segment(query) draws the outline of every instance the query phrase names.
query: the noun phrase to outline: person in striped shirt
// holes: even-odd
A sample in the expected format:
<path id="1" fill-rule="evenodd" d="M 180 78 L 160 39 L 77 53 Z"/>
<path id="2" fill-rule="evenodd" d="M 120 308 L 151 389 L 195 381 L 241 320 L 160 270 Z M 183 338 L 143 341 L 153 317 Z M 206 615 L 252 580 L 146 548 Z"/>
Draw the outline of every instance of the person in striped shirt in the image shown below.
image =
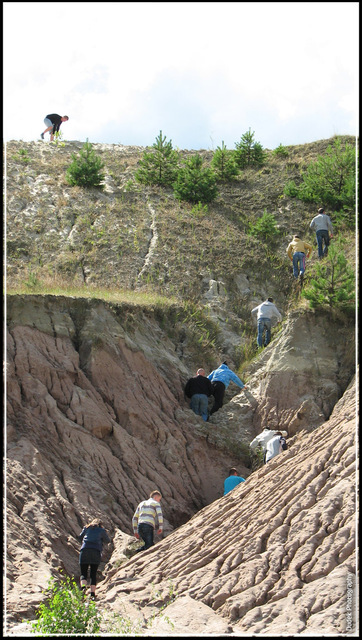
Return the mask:
<path id="1" fill-rule="evenodd" d="M 157 490 L 151 492 L 149 499 L 141 502 L 137 507 L 132 520 L 132 524 L 135 538 L 144 540 L 144 546 L 137 550 L 142 551 L 147 549 L 154 545 L 154 532 L 157 526 L 157 534 L 161 536 L 163 529 L 163 516 L 160 502 L 163 495 Z"/>

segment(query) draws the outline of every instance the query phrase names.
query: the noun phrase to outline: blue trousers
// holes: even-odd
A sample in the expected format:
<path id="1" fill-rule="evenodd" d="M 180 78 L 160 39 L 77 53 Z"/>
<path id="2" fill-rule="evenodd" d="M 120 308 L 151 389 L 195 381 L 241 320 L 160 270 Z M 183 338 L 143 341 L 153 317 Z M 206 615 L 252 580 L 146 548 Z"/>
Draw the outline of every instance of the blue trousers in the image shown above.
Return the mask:
<path id="1" fill-rule="evenodd" d="M 264 347 L 268 345 L 271 339 L 271 319 L 266 317 L 262 317 L 258 319 L 257 324 L 258 335 L 257 336 L 257 343 L 259 347 L 263 347 L 263 335 L 265 330 Z"/>
<path id="2" fill-rule="evenodd" d="M 293 274 L 296 279 L 300 276 L 298 275 L 303 275 L 305 271 L 305 253 L 303 252 L 295 252 L 293 256 Z"/>
<path id="3" fill-rule="evenodd" d="M 208 417 L 208 398 L 206 394 L 193 394 L 191 398 L 190 407 L 194 412 L 196 414 L 201 416 L 206 422 Z"/>
<path id="4" fill-rule="evenodd" d="M 330 241 L 329 234 L 328 230 L 327 230 L 321 229 L 323 230 L 319 230 L 316 232 L 316 236 L 318 247 L 318 257 L 321 258 L 327 255 L 328 253 L 328 249 Z"/>

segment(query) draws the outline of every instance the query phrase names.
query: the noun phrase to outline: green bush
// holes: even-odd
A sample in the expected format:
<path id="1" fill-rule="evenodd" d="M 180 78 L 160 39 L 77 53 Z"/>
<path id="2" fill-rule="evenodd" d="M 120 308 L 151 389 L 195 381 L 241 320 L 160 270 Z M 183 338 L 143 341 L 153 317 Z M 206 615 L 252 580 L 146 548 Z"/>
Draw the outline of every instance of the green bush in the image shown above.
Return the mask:
<path id="1" fill-rule="evenodd" d="M 324 155 L 319 156 L 317 160 L 309 165 L 306 172 L 302 176 L 302 183 L 298 186 L 292 181 L 285 186 L 284 193 L 292 197 L 296 197 L 305 202 L 312 202 L 340 210 L 348 208 L 354 212 L 356 197 L 356 176 L 355 172 L 356 158 L 355 148 L 347 143 L 342 147 L 341 140 L 337 138 L 333 146 L 329 145 Z"/>
<path id="2" fill-rule="evenodd" d="M 274 149 L 272 153 L 277 156 L 283 157 L 287 157 L 289 154 L 287 148 L 281 144 L 279 144 L 279 146 Z"/>
<path id="3" fill-rule="evenodd" d="M 265 162 L 266 155 L 261 144 L 255 141 L 255 132 L 251 133 L 251 129 L 249 127 L 249 131 L 242 135 L 240 141 L 234 144 L 236 148 L 235 153 L 236 165 L 242 169 L 248 167 L 261 167 Z"/>
<path id="4" fill-rule="evenodd" d="M 142 158 L 139 163 L 139 167 L 135 174 L 135 179 L 140 183 L 147 185 L 169 186 L 173 184 L 176 178 L 178 167 L 178 153 L 173 149 L 171 140 L 167 142 L 165 136 L 162 136 L 162 130 L 160 133 L 152 147 L 152 151 L 145 151 Z"/>
<path id="5" fill-rule="evenodd" d="M 76 153 L 72 155 L 73 160 L 66 172 L 66 180 L 71 186 L 92 187 L 101 187 L 101 184 L 104 179 L 104 174 L 102 171 L 104 164 L 98 155 L 96 155 L 91 144 L 87 140 L 77 157 Z"/>
<path id="6" fill-rule="evenodd" d="M 174 185 L 174 193 L 176 198 L 190 202 L 195 204 L 200 203 L 208 203 L 215 199 L 218 193 L 216 182 L 216 176 L 210 167 L 202 168 L 202 157 L 198 154 L 191 157 L 182 168 L 178 172 L 176 181 Z"/>
<path id="7" fill-rule="evenodd" d="M 32 624 L 32 632 L 40 635 L 59 634 L 63 635 L 80 633 L 83 634 L 94 634 L 98 632 L 100 628 L 101 618 L 96 606 L 95 602 L 87 601 L 85 594 L 77 585 L 73 579 L 66 577 L 58 582 L 53 577 L 49 580 L 47 588 L 45 592 L 46 596 L 46 602 L 41 604 L 38 609 L 37 614 L 38 620 Z"/>
<path id="8" fill-rule="evenodd" d="M 279 234 L 279 230 L 276 225 L 276 221 L 274 215 L 269 213 L 268 214 L 265 208 L 263 215 L 258 219 L 254 225 L 250 223 L 249 230 L 250 235 L 264 238 L 266 241 L 275 236 Z"/>
<path id="9" fill-rule="evenodd" d="M 353 267 L 349 264 L 344 251 L 343 239 L 329 245 L 328 255 L 316 263 L 312 269 L 309 280 L 302 291 L 302 296 L 309 301 L 311 308 L 316 308 L 321 306 L 325 306 L 347 312 L 354 312 L 355 306 L 355 275 Z"/>
<path id="10" fill-rule="evenodd" d="M 216 175 L 219 180 L 227 182 L 232 181 L 238 175 L 239 171 L 235 158 L 235 151 L 228 150 L 224 144 L 224 141 L 222 141 L 222 146 L 217 148 L 213 155 L 211 165 L 214 170 Z"/>

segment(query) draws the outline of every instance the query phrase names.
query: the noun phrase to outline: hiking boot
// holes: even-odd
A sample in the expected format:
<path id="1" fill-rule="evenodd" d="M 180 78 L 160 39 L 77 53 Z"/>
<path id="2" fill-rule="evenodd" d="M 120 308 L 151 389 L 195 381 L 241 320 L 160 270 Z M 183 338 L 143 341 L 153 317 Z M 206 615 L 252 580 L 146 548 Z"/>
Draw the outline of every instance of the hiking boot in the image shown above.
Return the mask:
<path id="1" fill-rule="evenodd" d="M 91 599 L 95 600 L 96 598 L 96 594 L 95 593 L 91 593 L 90 598 L 91 596 Z"/>
<path id="2" fill-rule="evenodd" d="M 41 133 L 40 136 L 43 141 L 44 139 L 44 133 Z"/>

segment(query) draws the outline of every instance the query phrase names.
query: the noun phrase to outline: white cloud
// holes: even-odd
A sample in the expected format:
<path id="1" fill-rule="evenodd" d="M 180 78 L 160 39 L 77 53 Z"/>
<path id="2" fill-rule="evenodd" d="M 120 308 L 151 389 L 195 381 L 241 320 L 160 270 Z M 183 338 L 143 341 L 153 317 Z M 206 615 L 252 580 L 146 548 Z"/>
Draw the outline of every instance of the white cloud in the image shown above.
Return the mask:
<path id="1" fill-rule="evenodd" d="M 160 128 L 181 148 L 204 148 L 224 141 L 230 149 L 250 126 L 258 139 L 265 147 L 272 148 L 280 143 L 282 134 L 290 137 L 282 144 L 297 144 L 341 133 L 356 134 L 358 106 L 358 2 L 257 2 L 170 2 L 16 3 L 4 2 L 4 121 L 5 139 L 38 139 L 45 115 L 54 111 L 71 118 L 62 127 L 64 137 L 71 139 L 145 145 L 152 144 Z"/>

